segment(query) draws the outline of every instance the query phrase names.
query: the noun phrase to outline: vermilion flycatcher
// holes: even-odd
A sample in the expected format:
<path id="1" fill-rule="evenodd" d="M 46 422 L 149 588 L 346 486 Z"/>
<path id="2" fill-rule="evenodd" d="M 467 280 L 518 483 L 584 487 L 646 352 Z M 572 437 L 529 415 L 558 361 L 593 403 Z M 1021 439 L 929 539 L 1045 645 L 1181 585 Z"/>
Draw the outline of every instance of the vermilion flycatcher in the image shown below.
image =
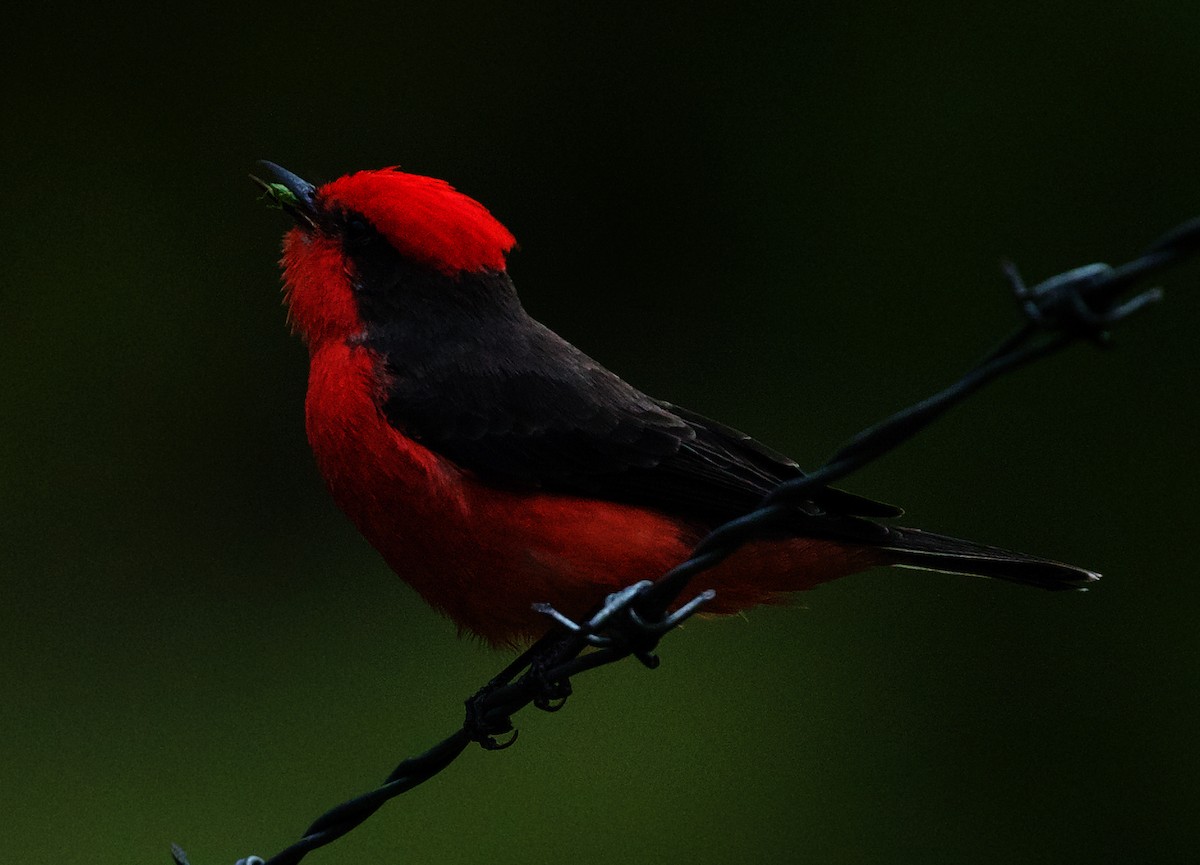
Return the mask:
<path id="1" fill-rule="evenodd" d="M 262 162 L 265 179 L 255 178 L 297 223 L 285 236 L 282 261 L 289 318 L 310 349 L 311 363 L 306 408 L 307 435 L 335 501 L 401 577 L 457 624 L 496 645 L 516 645 L 544 633 L 549 622 L 531 606 L 545 601 L 569 616 L 583 617 L 609 593 L 642 579 L 654 579 L 686 558 L 693 545 L 714 526 L 751 510 L 777 483 L 802 475 L 796 463 L 731 428 L 640 392 L 532 318 L 523 310 L 505 266 L 515 238 L 483 206 L 439 180 L 390 169 L 354 173 L 317 188 L 278 166 Z M 796 512 L 791 532 L 749 544 L 697 580 L 695 588 L 717 590 L 707 612 L 730 613 L 870 567 L 896 565 L 990 577 L 1051 589 L 1076 587 L 1099 575 L 1070 565 L 877 521 L 901 515 L 898 508 L 826 488 Z"/>

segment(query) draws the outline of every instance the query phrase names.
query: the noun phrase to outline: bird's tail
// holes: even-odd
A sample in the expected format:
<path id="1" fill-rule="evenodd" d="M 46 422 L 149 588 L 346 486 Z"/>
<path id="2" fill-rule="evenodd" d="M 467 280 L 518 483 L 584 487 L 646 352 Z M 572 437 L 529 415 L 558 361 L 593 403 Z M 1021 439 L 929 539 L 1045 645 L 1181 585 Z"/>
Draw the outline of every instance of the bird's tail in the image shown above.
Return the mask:
<path id="1" fill-rule="evenodd" d="M 1078 589 L 1101 578 L 1098 573 L 1068 564 L 915 529 L 888 527 L 888 537 L 879 545 L 890 565 L 991 578 L 1052 590 Z"/>

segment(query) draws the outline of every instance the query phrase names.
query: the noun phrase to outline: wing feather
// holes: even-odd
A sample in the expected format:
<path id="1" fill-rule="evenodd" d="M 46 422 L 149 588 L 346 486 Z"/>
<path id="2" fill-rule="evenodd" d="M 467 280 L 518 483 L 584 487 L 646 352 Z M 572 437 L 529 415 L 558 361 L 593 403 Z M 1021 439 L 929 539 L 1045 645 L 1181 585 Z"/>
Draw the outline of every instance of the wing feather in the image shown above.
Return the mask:
<path id="1" fill-rule="evenodd" d="M 680 407 L 648 397 L 537 322 L 527 318 L 526 328 L 497 328 L 507 343 L 433 352 L 415 364 L 410 352 L 391 351 L 387 339 L 373 345 L 384 356 L 387 390 L 381 406 L 390 423 L 424 445 L 489 481 L 519 487 L 588 495 L 652 507 L 708 521 L 723 521 L 750 510 L 779 482 L 804 475 L 795 462 L 737 430 Z M 840 516 L 892 517 L 900 509 L 828 488 L 814 495 L 812 513 L 836 522 Z"/>

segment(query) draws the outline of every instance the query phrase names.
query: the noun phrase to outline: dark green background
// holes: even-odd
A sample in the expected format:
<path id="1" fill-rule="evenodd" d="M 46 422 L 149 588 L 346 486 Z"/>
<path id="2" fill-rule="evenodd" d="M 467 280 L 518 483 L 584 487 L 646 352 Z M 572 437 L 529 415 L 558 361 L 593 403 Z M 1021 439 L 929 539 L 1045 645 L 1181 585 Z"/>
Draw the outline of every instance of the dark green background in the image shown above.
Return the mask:
<path id="1" fill-rule="evenodd" d="M 318 181 L 387 163 L 446 178 L 487 204 L 522 242 L 510 268 L 532 312 L 644 389 L 737 424 L 814 466 L 848 433 L 946 382 L 1016 320 L 996 272 L 1000 256 L 1014 256 L 1032 280 L 1097 259 L 1120 261 L 1200 208 L 1200 5 L 1172 1 L 1108 6 L 1076 3 L 790 4 L 703 9 L 427 4 L 126 9 L 117 16 L 62 7 L 10 16 L 3 63 L 2 503 L 0 860 L 162 864 L 174 839 L 201 865 L 279 850 L 324 808 L 362 789 L 460 723 L 461 701 L 506 658 L 459 638 L 392 575 L 327 499 L 303 440 L 304 349 L 285 330 L 275 265 L 284 218 L 264 208 L 244 175 L 263 156 Z M 690 626 L 667 642 L 659 672 L 621 665 L 584 678 L 565 713 L 521 716 L 521 746 L 496 756 L 476 751 L 311 861 L 328 863 L 733 862 L 1093 863 L 1194 861 L 1197 836 L 1195 490 L 1200 267 L 1170 274 L 1167 303 L 1124 329 L 1115 353 L 1083 347 L 996 386 L 847 486 L 907 506 L 912 523 L 1095 566 L 1108 578 L 1088 594 L 1049 595 L 1006 585 L 908 572 L 870 572 L 815 591 L 794 607 Z"/>

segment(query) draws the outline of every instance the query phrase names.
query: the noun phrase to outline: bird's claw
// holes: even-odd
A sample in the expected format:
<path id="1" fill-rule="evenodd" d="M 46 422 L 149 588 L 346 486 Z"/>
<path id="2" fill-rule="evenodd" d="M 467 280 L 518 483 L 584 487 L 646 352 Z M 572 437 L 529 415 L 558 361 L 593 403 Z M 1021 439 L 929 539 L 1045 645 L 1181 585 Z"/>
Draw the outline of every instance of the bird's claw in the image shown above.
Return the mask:
<path id="1" fill-rule="evenodd" d="M 509 716 L 486 708 L 484 701 L 491 692 L 491 688 L 485 687 L 466 701 L 466 717 L 463 725 L 470 738 L 486 750 L 493 751 L 503 750 L 514 745 L 520 732 L 515 729 Z M 501 740 L 496 737 L 511 734 L 508 738 Z"/>
<path id="2" fill-rule="evenodd" d="M 548 712 L 556 712 L 562 709 L 573 692 L 569 679 L 550 679 L 546 673 L 553 664 L 553 660 L 545 655 L 533 659 L 527 672 L 523 678 L 534 682 L 537 687 L 537 695 L 533 700 L 533 705 L 540 710 Z"/>
<path id="3" fill-rule="evenodd" d="M 534 610 L 550 617 L 567 631 L 594 647 L 624 649 L 649 668 L 657 668 L 660 660 L 652 651 L 663 635 L 679 625 L 715 596 L 712 590 L 703 591 L 674 611 L 656 618 L 648 618 L 636 609 L 636 605 L 654 584 L 649 581 L 640 581 L 608 596 L 600 610 L 581 625 L 548 604 L 534 604 Z M 463 727 L 471 739 L 487 750 L 503 750 L 516 742 L 518 732 L 503 709 L 488 706 L 488 697 L 505 683 L 494 681 L 466 701 L 466 715 Z M 533 659 L 521 681 L 534 689 L 533 705 L 543 711 L 554 712 L 562 709 L 573 690 L 568 678 L 550 678 L 549 672 L 556 664 L 556 654 L 550 653 Z M 511 733 L 508 739 L 496 738 Z"/>

